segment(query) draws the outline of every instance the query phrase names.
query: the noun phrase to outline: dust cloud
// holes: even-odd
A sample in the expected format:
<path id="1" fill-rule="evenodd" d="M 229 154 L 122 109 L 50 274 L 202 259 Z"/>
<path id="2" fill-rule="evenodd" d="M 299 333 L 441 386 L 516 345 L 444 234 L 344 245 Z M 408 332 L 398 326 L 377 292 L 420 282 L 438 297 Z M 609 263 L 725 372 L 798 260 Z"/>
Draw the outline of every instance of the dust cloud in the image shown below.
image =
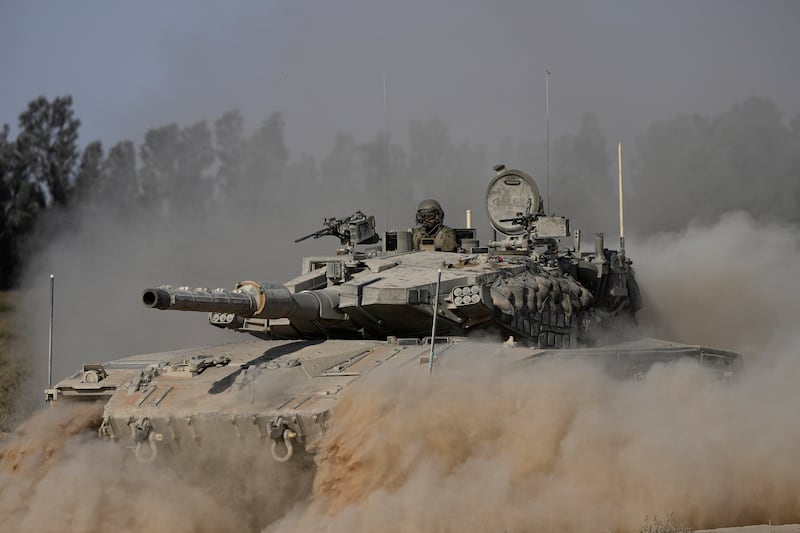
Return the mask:
<path id="1" fill-rule="evenodd" d="M 103 362 L 135 353 L 144 353 L 242 340 L 242 335 L 210 327 L 203 313 L 163 313 L 147 309 L 140 303 L 143 289 L 164 284 L 233 288 L 238 281 L 248 279 L 284 281 L 298 268 L 303 250 L 298 248 L 278 255 L 260 241 L 287 243 L 289 236 L 298 236 L 285 228 L 291 219 L 279 210 L 249 213 L 227 209 L 226 215 L 195 213 L 185 219 L 172 220 L 167 231 L 162 220 L 134 215 L 123 217 L 116 213 L 85 209 L 77 213 L 71 232 L 64 232 L 36 253 L 27 269 L 23 282 L 25 297 L 18 302 L 16 321 L 18 336 L 25 339 L 35 389 L 26 394 L 40 405 L 42 384 L 46 382 L 49 273 L 55 273 L 55 308 L 53 376 L 56 381 L 72 373 L 87 361 Z M 259 227 L 259 243 L 242 234 L 242 229 Z M 308 225 L 320 223 L 315 219 Z"/>
<path id="2" fill-rule="evenodd" d="M 630 247 L 649 308 L 641 323 L 647 333 L 744 351 L 745 369 L 728 382 L 689 360 L 655 367 L 641 380 L 615 381 L 589 361 L 556 359 L 522 367 L 505 365 L 501 356 L 445 360 L 429 379 L 413 369 L 400 373 L 374 372 L 343 395 L 319 448 L 316 473 L 306 465 L 278 466 L 264 453 L 228 448 L 141 466 L 128 451 L 98 441 L 86 427 L 98 414 L 96 406 L 66 406 L 44 410 L 20 427 L 4 446 L 0 460 L 0 510 L 6 519 L 0 527 L 16 531 L 260 531 L 637 531 L 648 517 L 673 515 L 673 521 L 697 528 L 800 521 L 800 470 L 794 467 L 800 427 L 796 414 L 796 384 L 800 378 L 800 336 L 793 328 L 799 312 L 795 289 L 800 270 L 797 228 L 757 220 L 744 213 L 727 214 L 711 227 L 691 226 L 680 234 L 663 234 Z"/>
<path id="3" fill-rule="evenodd" d="M 800 248 L 797 226 L 764 219 L 756 219 L 744 211 L 723 214 L 717 223 L 707 228 L 692 222 L 682 233 L 655 235 L 634 249 L 634 265 L 645 299 L 642 317 L 649 327 L 659 326 L 658 335 L 688 342 L 704 342 L 757 355 L 766 348 L 791 346 L 800 308 L 798 289 Z M 757 360 L 770 363 L 772 359 L 762 354 Z"/>
<path id="4" fill-rule="evenodd" d="M 264 449 L 253 450 L 230 443 L 223 447 L 204 448 L 201 452 L 144 465 L 137 462 L 130 450 L 114 446 L 98 439 L 89 426 L 96 427 L 103 405 L 78 403 L 61 405 L 42 410 L 21 425 L 0 451 L 0 531 L 26 532 L 77 531 L 89 533 L 106 531 L 201 532 L 252 531 L 284 514 L 283 510 L 309 492 L 312 470 L 299 468 L 292 470 L 280 469 Z"/>
<path id="5" fill-rule="evenodd" d="M 552 360 L 524 368 L 509 368 L 488 360 L 450 360 L 429 380 L 417 375 L 373 374 L 348 393 L 337 407 L 321 448 L 313 498 L 266 531 L 637 531 L 648 517 L 673 515 L 673 521 L 697 528 L 800 521 L 800 470 L 794 467 L 800 427 L 796 414 L 800 337 L 794 329 L 799 311 L 795 286 L 800 272 L 797 230 L 755 220 L 745 213 L 724 215 L 714 227 L 690 227 L 682 234 L 661 235 L 641 244 L 634 257 L 650 308 L 642 328 L 652 333 L 669 333 L 682 340 L 742 350 L 747 354 L 746 368 L 729 383 L 690 361 L 654 367 L 642 381 L 615 381 L 585 360 Z"/>
<path id="6" fill-rule="evenodd" d="M 283 243 L 291 233 L 280 210 L 256 213 L 227 211 L 227 216 L 204 217 L 203 213 L 173 222 L 165 232 L 162 220 L 140 217 L 121 218 L 107 212 L 85 209 L 70 223 L 74 226 L 37 252 L 26 273 L 24 297 L 17 303 L 16 335 L 25 341 L 24 355 L 32 376 L 22 387 L 16 406 L 21 416 L 38 410 L 0 445 L 0 532 L 97 531 L 210 532 L 255 531 L 285 514 L 285 510 L 311 493 L 312 470 L 303 465 L 288 470 L 277 465 L 266 450 L 226 443 L 182 456 L 172 456 L 143 467 L 129 451 L 98 440 L 95 429 L 103 407 L 61 405 L 41 410 L 47 377 L 47 331 L 48 273 L 56 273 L 54 355 L 53 377 L 57 381 L 89 361 L 103 362 L 134 353 L 243 340 L 244 336 L 210 327 L 203 313 L 157 313 L 140 305 L 142 289 L 164 283 L 233 287 L 239 279 L 287 279 L 290 265 L 300 259 L 290 253 L 276 254 L 241 237 L 241 228 L 261 224 L 260 239 Z"/>

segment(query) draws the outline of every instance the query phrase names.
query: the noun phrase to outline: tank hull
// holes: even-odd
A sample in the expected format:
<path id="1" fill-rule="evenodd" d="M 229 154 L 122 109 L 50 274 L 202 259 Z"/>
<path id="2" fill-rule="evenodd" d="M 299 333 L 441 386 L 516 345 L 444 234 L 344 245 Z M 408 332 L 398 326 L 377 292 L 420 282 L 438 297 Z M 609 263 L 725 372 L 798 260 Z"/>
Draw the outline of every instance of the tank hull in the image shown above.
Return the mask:
<path id="1" fill-rule="evenodd" d="M 312 456 L 340 395 L 357 380 L 379 369 L 417 368 L 422 380 L 428 375 L 430 347 L 429 339 L 393 338 L 386 340 L 325 340 L 254 341 L 134 356 L 101 364 L 104 377 L 97 382 L 87 382 L 85 372 L 79 372 L 57 384 L 49 393 L 51 400 L 105 400 L 102 425 L 98 429 L 100 436 L 132 449 L 137 459 L 148 463 L 160 455 L 238 443 L 263 448 L 281 463 L 295 456 Z M 653 364 L 691 358 L 727 377 L 741 364 L 737 353 L 701 346 L 645 339 L 596 348 L 565 350 L 546 350 L 509 343 L 480 342 L 461 337 L 437 337 L 434 362 L 461 357 L 490 357 L 502 365 L 530 365 L 551 357 L 578 357 L 599 361 L 611 374 L 623 378 L 642 376 Z"/>

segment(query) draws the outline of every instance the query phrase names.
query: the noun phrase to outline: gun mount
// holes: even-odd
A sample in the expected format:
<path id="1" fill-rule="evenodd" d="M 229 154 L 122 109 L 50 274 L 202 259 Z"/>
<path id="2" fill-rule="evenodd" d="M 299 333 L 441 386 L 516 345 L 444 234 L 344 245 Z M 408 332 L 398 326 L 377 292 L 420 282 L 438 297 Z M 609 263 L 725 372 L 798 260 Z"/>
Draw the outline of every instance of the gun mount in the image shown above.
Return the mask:
<path id="1" fill-rule="evenodd" d="M 536 184 L 531 176 L 519 170 L 506 170 L 502 164 L 495 167 L 497 174 L 487 189 L 486 200 L 490 223 L 495 230 L 508 236 L 506 240 L 489 242 L 490 247 L 501 248 L 511 252 L 515 251 L 526 254 L 537 248 L 544 248 L 552 252 L 557 251 L 558 239 L 569 235 L 569 220 L 560 216 L 547 216 L 544 212 L 540 193 Z"/>
<path id="2" fill-rule="evenodd" d="M 355 245 L 374 244 L 380 241 L 380 236 L 376 233 L 374 216 L 366 216 L 360 211 L 356 211 L 354 214 L 344 218 L 337 218 L 333 217 L 324 219 L 323 228 L 299 238 L 293 242 L 298 243 L 313 237 L 315 239 L 329 235 L 339 238 L 343 248 L 339 253 L 349 253 L 353 251 Z"/>

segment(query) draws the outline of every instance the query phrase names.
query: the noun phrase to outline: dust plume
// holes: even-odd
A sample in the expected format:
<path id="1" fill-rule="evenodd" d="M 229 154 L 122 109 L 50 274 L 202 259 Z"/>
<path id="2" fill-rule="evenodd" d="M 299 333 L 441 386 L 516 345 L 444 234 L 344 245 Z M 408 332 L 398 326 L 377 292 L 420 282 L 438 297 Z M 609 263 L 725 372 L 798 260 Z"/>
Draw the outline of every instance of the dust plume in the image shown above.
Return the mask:
<path id="1" fill-rule="evenodd" d="M 17 405 L 21 414 L 40 409 L 0 446 L 0 532 L 54 531 L 191 532 L 258 531 L 310 492 L 312 470 L 279 468 L 265 449 L 229 443 L 143 465 L 136 461 L 131 451 L 100 440 L 79 404 L 79 413 L 67 404 L 41 410 L 46 383 L 48 272 L 56 273 L 54 380 L 59 380 L 87 361 L 103 361 L 135 353 L 240 340 L 243 336 L 209 327 L 204 314 L 152 312 L 140 304 L 142 288 L 165 283 L 232 287 L 238 279 L 286 279 L 290 261 L 297 260 L 291 253 L 278 254 L 241 236 L 241 228 L 261 226 L 260 239 L 283 242 L 291 234 L 278 219 L 266 224 L 267 217 L 281 219 L 282 209 L 247 212 L 225 209 L 226 216 L 212 216 L 204 212 L 173 221 L 168 232 L 158 217 L 121 217 L 109 212 L 85 209 L 70 223 L 72 231 L 63 233 L 38 252 L 26 274 L 24 297 L 19 300 L 15 334 L 25 343 L 24 355 L 33 375 L 23 386 Z"/>
<path id="2" fill-rule="evenodd" d="M 149 310 L 140 304 L 143 288 L 167 284 L 232 288 L 240 279 L 286 280 L 300 261 L 300 249 L 277 255 L 267 246 L 241 235 L 243 229 L 258 227 L 265 242 L 285 242 L 295 234 L 285 230 L 280 208 L 247 213 L 226 208 L 224 214 L 196 212 L 171 222 L 166 232 L 163 220 L 138 213 L 126 217 L 113 212 L 84 209 L 70 223 L 72 231 L 63 233 L 36 253 L 26 271 L 23 295 L 16 306 L 16 336 L 24 341 L 32 376 L 27 402 L 41 405 L 43 387 L 46 383 L 49 273 L 55 273 L 55 308 L 53 376 L 56 381 L 72 373 L 87 361 L 103 362 L 128 355 L 241 340 L 241 335 L 210 327 L 203 313 L 165 313 Z M 269 217 L 277 219 L 267 224 Z"/>
<path id="3" fill-rule="evenodd" d="M 236 447 L 214 449 L 149 465 L 136 463 L 129 451 L 108 445 L 83 428 L 98 412 L 91 406 L 48 408 L 23 425 L 5 446 L 0 459 L 0 510 L 13 531 L 97 530 L 138 531 L 388 531 L 637 531 L 648 517 L 673 515 L 673 521 L 697 528 L 800 521 L 800 470 L 793 468 L 800 431 L 796 415 L 796 384 L 800 376 L 800 337 L 792 328 L 799 309 L 793 288 L 800 273 L 797 228 L 761 221 L 742 213 L 726 215 L 711 227 L 692 226 L 680 234 L 664 234 L 630 247 L 650 310 L 642 319 L 645 331 L 746 351 L 745 369 L 729 382 L 688 360 L 654 367 L 643 380 L 617 381 L 587 360 L 553 359 L 522 367 L 509 365 L 495 346 L 487 345 L 485 357 L 444 359 L 430 379 L 416 368 L 394 373 L 375 371 L 345 393 L 332 415 L 330 430 L 319 444 L 317 471 L 297 465 L 288 469 L 274 464 L 267 454 Z"/>
<path id="4" fill-rule="evenodd" d="M 800 278 L 798 227 L 767 219 L 756 219 L 744 211 L 723 214 L 717 223 L 709 227 L 691 224 L 681 233 L 655 235 L 634 248 L 634 263 L 645 300 L 642 319 L 661 336 L 689 342 L 704 342 L 755 354 L 774 343 L 785 345 L 792 333 L 800 312 L 797 283 Z M 770 361 L 763 353 L 759 360 Z"/>
<path id="5" fill-rule="evenodd" d="M 504 366 L 500 355 L 471 360 L 448 360 L 429 380 L 414 372 L 403 375 L 374 373 L 347 394 L 334 411 L 332 426 L 322 442 L 312 500 L 266 531 L 636 531 L 648 516 L 674 516 L 674 521 L 697 528 L 800 521 L 800 470 L 794 468 L 800 427 L 796 414 L 796 384 L 800 374 L 800 338 L 793 329 L 799 309 L 794 288 L 800 272 L 796 229 L 760 222 L 744 214 L 730 214 L 710 228 L 691 227 L 683 234 L 662 235 L 640 245 L 634 256 L 652 311 L 645 319 L 649 331 L 669 332 L 685 341 L 715 343 L 749 353 L 745 369 L 729 383 L 693 362 L 684 361 L 653 367 L 643 380 L 619 382 L 585 360 L 552 360 L 521 368 Z"/>
<path id="6" fill-rule="evenodd" d="M 641 326 L 649 335 L 740 350 L 746 354 L 745 369 L 729 383 L 688 361 L 654 367 L 642 381 L 615 381 L 588 361 L 556 359 L 525 367 L 508 366 L 489 344 L 485 358 L 444 360 L 431 379 L 413 369 L 395 375 L 376 371 L 343 395 L 320 447 L 316 470 L 276 466 L 267 454 L 244 448 L 216 449 L 145 466 L 136 463 L 129 451 L 109 445 L 83 429 L 95 414 L 89 407 L 46 409 L 22 426 L 4 447 L 0 461 L 0 510 L 6 519 L 0 527 L 16 531 L 95 530 L 140 531 L 392 531 L 636 531 L 648 517 L 673 515 L 675 521 L 697 528 L 756 523 L 800 522 L 800 470 L 793 468 L 800 431 L 796 415 L 796 384 L 800 378 L 800 336 L 793 330 L 799 312 L 795 280 L 800 279 L 800 251 L 797 228 L 754 218 L 746 213 L 730 213 L 711 226 L 691 225 L 682 232 L 628 241 L 646 303 Z M 97 272 L 98 294 L 132 278 L 154 277 L 173 260 L 173 273 L 185 268 L 199 274 L 191 236 L 182 242 L 154 236 L 145 227 L 128 235 L 129 242 L 145 248 L 140 256 L 103 255 L 103 264 L 83 266 Z M 79 248 L 65 243 L 49 253 L 69 266 L 76 255 L 114 240 L 87 240 Z M 254 263 L 218 264 L 203 264 L 218 272 Z M 129 272 L 125 278 L 102 277 L 102 271 Z"/>
<path id="7" fill-rule="evenodd" d="M 280 469 L 264 449 L 255 450 L 229 443 L 224 447 L 205 447 L 201 452 L 144 465 L 136 461 L 130 450 L 111 445 L 98 439 L 90 428 L 102 413 L 102 405 L 80 403 L 59 405 L 42 410 L 25 422 L 0 450 L 0 531 L 27 532 L 79 531 L 88 533 L 105 531 L 200 532 L 254 531 L 280 516 L 289 505 L 308 493 L 311 479 L 310 469 Z"/>

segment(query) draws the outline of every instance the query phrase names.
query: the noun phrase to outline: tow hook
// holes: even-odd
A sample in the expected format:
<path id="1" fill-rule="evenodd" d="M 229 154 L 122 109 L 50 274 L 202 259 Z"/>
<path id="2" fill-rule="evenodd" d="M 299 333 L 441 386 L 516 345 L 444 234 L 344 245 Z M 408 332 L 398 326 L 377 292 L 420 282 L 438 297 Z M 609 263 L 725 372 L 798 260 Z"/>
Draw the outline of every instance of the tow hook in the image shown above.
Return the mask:
<path id="1" fill-rule="evenodd" d="M 139 462 L 144 464 L 153 462 L 159 453 L 155 443 L 163 440 L 163 435 L 152 430 L 152 424 L 148 418 L 141 418 L 130 424 L 132 437 L 137 442 L 134 452 L 135 457 Z M 145 454 L 143 445 L 146 440 L 149 447 L 149 454 Z"/>
<path id="2" fill-rule="evenodd" d="M 291 430 L 282 418 L 278 417 L 269 423 L 269 431 L 272 442 L 270 452 L 273 459 L 277 462 L 284 463 L 290 460 L 293 454 L 293 446 L 292 439 L 297 438 L 297 433 Z M 286 450 L 284 455 L 278 455 L 278 444 L 282 441 Z"/>

